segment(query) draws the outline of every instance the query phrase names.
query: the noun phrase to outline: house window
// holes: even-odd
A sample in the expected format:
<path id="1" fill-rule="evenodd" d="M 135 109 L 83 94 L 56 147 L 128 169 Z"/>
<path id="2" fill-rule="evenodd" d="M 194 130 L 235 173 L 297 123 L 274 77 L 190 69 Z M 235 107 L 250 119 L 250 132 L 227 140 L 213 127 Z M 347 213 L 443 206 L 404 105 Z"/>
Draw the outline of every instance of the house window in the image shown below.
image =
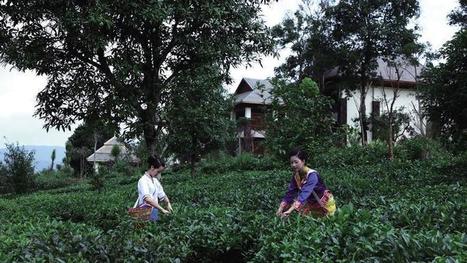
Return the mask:
<path id="1" fill-rule="evenodd" d="M 245 110 L 245 118 L 251 119 L 251 108 L 250 107 L 246 107 Z"/>
<path id="2" fill-rule="evenodd" d="M 377 117 L 380 116 L 380 101 L 372 101 L 372 113 L 373 117 Z"/>
<path id="3" fill-rule="evenodd" d="M 345 98 L 341 98 L 339 101 L 339 105 L 338 122 L 340 124 L 346 124 L 347 122 L 347 99 Z"/>
<path id="4" fill-rule="evenodd" d="M 377 139 L 382 139 L 382 137 L 381 136 L 377 134 L 380 127 L 381 123 L 378 123 L 377 119 L 380 115 L 380 101 L 372 101 L 371 123 L 372 140 Z"/>

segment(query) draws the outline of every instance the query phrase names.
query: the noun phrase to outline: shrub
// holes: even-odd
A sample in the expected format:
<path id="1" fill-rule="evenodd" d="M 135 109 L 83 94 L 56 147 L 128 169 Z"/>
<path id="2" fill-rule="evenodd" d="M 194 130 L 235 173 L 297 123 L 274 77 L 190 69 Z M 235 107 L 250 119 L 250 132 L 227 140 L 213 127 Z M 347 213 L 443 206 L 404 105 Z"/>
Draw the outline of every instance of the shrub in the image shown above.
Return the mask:
<path id="1" fill-rule="evenodd" d="M 0 160 L 0 194 L 3 194 L 13 192 L 13 187 L 10 178 L 7 174 L 7 170 L 6 168 Z"/>
<path id="2" fill-rule="evenodd" d="M 386 160 L 387 150 L 387 146 L 380 141 L 374 141 L 365 146 L 359 145 L 353 145 L 345 147 L 335 147 L 329 148 L 326 152 L 322 153 L 315 153 L 313 152 L 309 153 L 310 161 L 312 166 L 327 166 L 347 166 L 369 164 L 373 164 L 383 162 Z"/>
<path id="3" fill-rule="evenodd" d="M 278 161 L 273 157 L 268 155 L 264 156 L 255 156 L 249 153 L 244 153 L 237 156 L 221 155 L 216 159 L 212 158 L 208 158 L 200 162 L 199 168 L 201 173 L 205 174 L 218 173 L 232 171 L 263 171 L 284 168 L 284 161 Z"/>
<path id="4" fill-rule="evenodd" d="M 438 159 L 385 161 L 384 157 L 375 163 L 367 163 L 375 153 L 384 156 L 384 152 L 377 143 L 366 147 L 341 149 L 345 153 L 333 152 L 335 160 L 345 159 L 343 163 L 355 163 L 363 165 L 332 165 L 329 160 L 326 167 L 319 167 L 319 172 L 335 196 L 338 208 L 334 216 L 325 218 L 304 217 L 294 214 L 283 220 L 273 216 L 292 174 L 286 170 L 260 171 L 233 171 L 231 167 L 257 168 L 268 162 L 266 157 L 242 156 L 241 158 L 226 156 L 219 159 L 216 167 L 214 159 L 205 159 L 211 163 L 212 173 L 192 178 L 187 170 L 164 171 L 164 189 L 173 202 L 174 214 L 162 216 L 157 223 L 134 223 L 126 214 L 126 208 L 132 205 L 136 197 L 136 186 L 139 176 L 106 178 L 105 194 L 96 195 L 87 185 L 81 184 L 20 197 L 8 196 L 0 197 L 0 261 L 71 261 L 192 262 L 313 262 L 317 261 L 336 262 L 354 261 L 363 262 L 398 262 L 413 261 L 420 262 L 465 261 L 466 219 L 465 182 L 446 180 L 449 173 L 452 179 L 462 180 L 457 173 L 465 171 L 466 156 L 449 156 Z M 353 153 L 358 157 L 346 156 Z"/>
<path id="5" fill-rule="evenodd" d="M 31 189 L 34 185 L 33 179 L 34 169 L 33 162 L 34 164 L 34 152 L 29 152 L 22 147 L 17 144 L 5 144 L 6 148 L 6 151 L 4 155 L 5 166 L 7 175 L 11 176 L 11 180 L 13 185 L 14 191 L 17 193 L 22 193 L 26 192 Z"/>
<path id="6" fill-rule="evenodd" d="M 69 169 L 61 169 L 63 170 L 52 171 L 46 170 L 36 174 L 35 179 L 35 189 L 40 190 L 45 190 L 58 188 L 67 186 L 76 183 L 77 179 L 73 175 L 72 171 Z"/>
<path id="7" fill-rule="evenodd" d="M 100 173 L 94 173 L 92 174 L 89 182 L 91 186 L 91 189 L 100 192 L 104 187 L 105 179 L 105 175 L 106 174 L 98 172 Z"/>
<path id="8" fill-rule="evenodd" d="M 437 141 L 421 136 L 418 136 L 413 138 L 403 140 L 398 143 L 395 148 L 395 154 L 396 158 L 408 160 L 414 160 L 435 159 L 442 158 L 442 157 L 450 154 L 447 151 L 443 149 L 441 144 Z"/>
<path id="9" fill-rule="evenodd" d="M 119 161 L 118 159 L 111 169 L 118 174 L 124 176 L 130 176 L 136 173 L 137 167 L 132 166 L 129 162 L 124 159 L 120 159 Z"/>

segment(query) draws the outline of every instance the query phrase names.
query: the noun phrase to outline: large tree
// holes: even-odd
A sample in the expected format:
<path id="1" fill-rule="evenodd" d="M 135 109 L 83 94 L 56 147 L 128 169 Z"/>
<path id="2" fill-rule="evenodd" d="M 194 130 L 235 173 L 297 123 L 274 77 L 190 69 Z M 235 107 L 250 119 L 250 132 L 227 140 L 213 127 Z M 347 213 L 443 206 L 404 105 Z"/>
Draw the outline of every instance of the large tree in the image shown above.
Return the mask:
<path id="1" fill-rule="evenodd" d="M 332 100 L 328 97 L 321 95 L 317 84 L 309 78 L 304 78 L 300 83 L 288 84 L 282 80 L 273 80 L 274 89 L 272 91 L 272 103 L 271 107 L 268 111 L 266 121 L 267 126 L 266 131 L 267 135 L 266 140 L 266 145 L 269 151 L 281 159 L 285 158 L 290 149 L 300 146 L 309 151 L 315 153 L 325 149 L 333 145 L 337 136 L 335 125 L 336 122 L 332 115 L 331 110 Z"/>
<path id="2" fill-rule="evenodd" d="M 322 0 L 314 7 L 311 0 L 304 0 L 300 8 L 293 17 L 285 19 L 281 25 L 274 28 L 274 36 L 278 38 L 279 45 L 284 46 L 291 45 L 292 53 L 284 64 L 276 70 L 281 77 L 287 77 L 293 80 L 300 80 L 306 77 L 310 77 L 318 83 L 322 91 L 329 95 L 334 95 L 338 94 L 325 85 L 325 78 L 330 69 L 337 68 L 340 80 L 348 91 L 359 90 L 359 119 L 362 143 L 367 144 L 368 119 L 366 115 L 365 99 L 368 88 L 377 77 L 377 58 L 384 58 L 391 62 L 402 57 L 410 57 L 413 52 L 419 52 L 420 46 L 417 42 L 417 27 L 410 28 L 409 23 L 418 15 L 419 9 L 418 0 L 376 0 L 372 1 L 364 0 L 342 0 L 337 2 L 330 0 Z"/>
<path id="3" fill-rule="evenodd" d="M 195 171 L 195 164 L 201 159 L 202 155 L 214 150 L 225 149 L 228 141 L 234 139 L 235 130 L 233 121 L 230 120 L 230 111 L 232 104 L 230 100 L 226 97 L 225 91 L 222 86 L 222 77 L 217 67 L 213 66 L 207 66 L 192 71 L 185 76 L 177 80 L 176 90 L 175 95 L 167 106 L 168 137 L 167 137 L 168 151 L 176 156 L 180 161 L 189 163 L 191 167 L 191 174 L 194 175 Z"/>
<path id="4" fill-rule="evenodd" d="M 467 45 L 467 32 L 466 28 L 467 22 L 467 0 L 461 0 L 459 8 L 453 11 L 450 15 L 450 24 L 461 26 L 451 40 L 445 43 L 437 55 L 442 62 L 437 65 L 429 63 L 423 75 L 424 79 L 424 84 L 421 89 L 422 104 L 430 119 L 434 123 L 438 124 L 441 133 L 443 137 L 454 142 L 459 148 L 464 150 L 467 146 Z"/>
<path id="5" fill-rule="evenodd" d="M 267 29 L 259 15 L 261 1 L 242 1 L 238 0 L 218 1 L 209 0 L 191 1 L 162 0 L 158 1 L 100 0 L 63 0 L 49 1 L 33 0 L 25 1 L 5 0 L 0 2 L 0 61 L 11 64 L 21 70 L 33 69 L 39 74 L 48 76 L 47 86 L 38 95 L 37 116 L 46 121 L 46 128 L 69 128 L 71 124 L 89 115 L 110 116 L 115 122 L 126 123 L 130 133 L 143 134 L 149 151 L 154 154 L 157 135 L 165 124 L 160 113 L 171 93 L 174 80 L 188 70 L 207 64 L 218 64 L 226 77 L 229 68 L 242 62 L 257 60 L 259 52 L 270 52 L 270 42 L 267 36 Z"/>
<path id="6" fill-rule="evenodd" d="M 279 48 L 290 47 L 291 53 L 283 64 L 276 69 L 276 76 L 294 81 L 300 81 L 306 77 L 313 79 L 319 86 L 323 92 L 325 88 L 325 73 L 336 66 L 337 59 L 334 53 L 332 36 L 330 36 L 331 30 L 330 20 L 325 17 L 324 10 L 329 7 L 329 1 L 321 1 L 315 5 L 317 1 L 307 0 L 303 0 L 303 2 L 293 16 L 285 18 L 282 23 L 272 28 L 272 34 Z"/>
<path id="7" fill-rule="evenodd" d="M 392 61 L 400 57 L 409 57 L 415 52 L 419 52 L 420 46 L 417 42 L 418 35 L 416 26 L 410 27 L 410 22 L 419 15 L 419 5 L 417 0 L 376 0 L 372 1 L 364 0 L 340 0 L 337 5 L 330 6 L 325 9 L 326 17 L 330 20 L 333 43 L 337 53 L 339 72 L 352 85 L 349 89 L 357 89 L 359 93 L 359 119 L 362 144 L 367 144 L 368 119 L 366 115 L 365 101 L 368 88 L 376 80 L 377 58 L 386 58 Z"/>

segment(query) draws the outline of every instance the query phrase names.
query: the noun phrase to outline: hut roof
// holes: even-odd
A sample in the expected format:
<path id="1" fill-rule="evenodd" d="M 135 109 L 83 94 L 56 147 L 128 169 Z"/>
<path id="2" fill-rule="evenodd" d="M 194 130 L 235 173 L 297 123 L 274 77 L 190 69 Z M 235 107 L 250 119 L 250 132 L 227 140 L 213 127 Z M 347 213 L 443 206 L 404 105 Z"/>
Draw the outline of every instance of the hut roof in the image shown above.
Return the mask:
<path id="1" fill-rule="evenodd" d="M 117 138 L 115 136 L 105 142 L 103 146 L 96 150 L 96 152 L 92 154 L 88 157 L 85 159 L 89 162 L 107 162 L 114 161 L 114 158 L 111 153 L 114 146 L 118 146 L 120 149 L 120 156 L 128 156 L 131 162 L 139 162 L 139 159 L 134 155 L 130 153 L 123 143 L 119 142 Z"/>

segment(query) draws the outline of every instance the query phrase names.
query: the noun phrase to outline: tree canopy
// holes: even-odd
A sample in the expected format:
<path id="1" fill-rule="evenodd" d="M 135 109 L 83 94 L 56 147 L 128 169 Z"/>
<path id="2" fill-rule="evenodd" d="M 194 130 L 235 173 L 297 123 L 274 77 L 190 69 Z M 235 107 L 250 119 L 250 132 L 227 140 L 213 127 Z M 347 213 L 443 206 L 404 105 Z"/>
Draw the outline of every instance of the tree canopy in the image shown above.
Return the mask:
<path id="1" fill-rule="evenodd" d="M 177 90 L 167 106 L 168 135 L 166 139 L 168 146 L 168 151 L 176 156 L 180 161 L 190 163 L 192 170 L 192 175 L 194 175 L 194 164 L 199 161 L 202 155 L 216 149 L 225 149 L 229 139 L 233 140 L 235 132 L 234 128 L 234 124 L 230 119 L 231 102 L 226 96 L 225 91 L 221 85 L 222 79 L 218 68 L 211 66 L 197 69 L 177 81 Z"/>
<path id="2" fill-rule="evenodd" d="M 467 32 L 466 28 L 467 6 L 467 1 L 461 0 L 459 8 L 450 14 L 450 24 L 459 25 L 460 29 L 451 40 L 445 43 L 437 55 L 441 62 L 437 66 L 430 62 L 423 74 L 424 84 L 421 89 L 421 94 L 423 106 L 430 119 L 439 126 L 441 134 L 456 144 L 461 149 L 465 149 L 467 145 L 467 110 L 466 106 L 467 102 Z"/>
<path id="3" fill-rule="evenodd" d="M 377 59 L 382 58 L 390 61 L 400 58 L 411 58 L 414 54 L 419 53 L 422 47 L 417 41 L 418 37 L 417 28 L 409 26 L 412 19 L 418 16 L 419 8 L 418 1 L 414 0 L 378 0 L 374 1 L 342 0 L 337 2 L 324 0 L 319 3 L 317 11 L 313 12 L 309 9 L 310 1 L 303 1 L 307 3 L 296 12 L 294 17 L 284 20 L 281 26 L 276 27 L 273 32 L 282 46 L 290 44 L 293 52 L 285 64 L 278 68 L 279 76 L 283 76 L 298 80 L 308 76 L 318 83 L 324 91 L 326 73 L 331 69 L 336 68 L 341 81 L 345 81 L 346 90 L 359 90 L 360 98 L 359 114 L 362 143 L 367 143 L 368 122 L 366 114 L 365 100 L 368 87 L 377 76 Z M 327 89 L 326 94 L 333 93 Z"/>
<path id="4" fill-rule="evenodd" d="M 103 0 L 43 1 L 39 0 L 21 1 L 0 1 L 0 61 L 14 66 L 20 70 L 33 70 L 48 77 L 48 84 L 38 95 L 36 115 L 45 121 L 45 128 L 67 129 L 72 124 L 90 115 L 110 117 L 114 122 L 127 124 L 129 134 L 143 134 L 149 151 L 154 153 L 158 127 L 166 125 L 160 113 L 172 91 L 171 87 L 177 77 L 184 75 L 186 71 L 204 65 L 218 65 L 227 79 L 229 68 L 243 62 L 249 62 L 259 59 L 259 53 L 270 52 L 271 46 L 267 28 L 258 14 L 263 1 L 175 1 L 171 0 L 151 1 Z"/>
<path id="5" fill-rule="evenodd" d="M 289 150 L 299 146 L 304 147 L 307 151 L 316 153 L 317 152 L 331 146 L 338 139 L 335 124 L 336 122 L 332 115 L 331 110 L 332 101 L 327 97 L 320 94 L 317 84 L 309 78 L 305 78 L 298 84 L 288 84 L 282 80 L 276 80 L 273 82 L 274 88 L 272 91 L 272 104 L 270 109 L 267 114 L 267 131 L 266 144 L 270 152 L 284 160 Z"/>

